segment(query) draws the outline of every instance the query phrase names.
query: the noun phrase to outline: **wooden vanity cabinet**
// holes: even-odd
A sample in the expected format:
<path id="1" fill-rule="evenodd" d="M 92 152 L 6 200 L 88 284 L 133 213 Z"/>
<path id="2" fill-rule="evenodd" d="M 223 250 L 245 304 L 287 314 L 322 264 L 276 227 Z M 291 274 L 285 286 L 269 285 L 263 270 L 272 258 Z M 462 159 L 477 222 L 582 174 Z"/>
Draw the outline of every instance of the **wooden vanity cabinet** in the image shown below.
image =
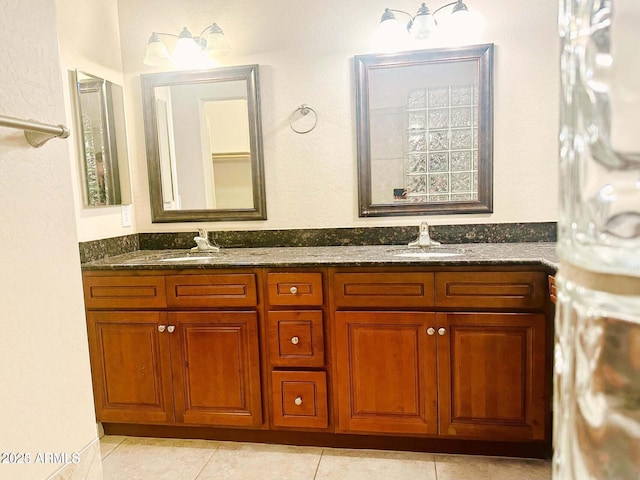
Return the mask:
<path id="1" fill-rule="evenodd" d="M 546 277 L 544 272 L 514 271 L 423 271 L 373 268 L 369 271 L 337 270 L 332 271 L 333 304 L 335 321 L 335 368 L 338 417 L 337 431 L 346 433 L 425 434 L 442 437 L 498 441 L 534 441 L 548 438 L 549 392 L 548 388 L 547 325 L 545 313 Z"/>
<path id="2" fill-rule="evenodd" d="M 547 271 L 542 267 L 476 267 L 365 266 L 361 267 L 220 269 L 204 270 L 84 271 L 84 287 L 90 352 L 97 417 L 115 434 L 155 434 L 161 436 L 203 435 L 207 438 L 381 448 L 393 441 L 394 448 L 510 454 L 541 456 L 550 453 L 551 340 L 552 324 Z"/>
<path id="3" fill-rule="evenodd" d="M 328 385 L 326 366 L 324 324 L 325 308 L 324 284 L 326 277 L 323 271 L 298 270 L 300 271 L 267 271 L 266 277 L 268 360 L 270 373 L 271 409 L 271 426 L 276 429 L 326 430 L 329 426 Z"/>
<path id="4" fill-rule="evenodd" d="M 120 423 L 172 423 L 202 425 L 258 427 L 262 425 L 257 280 L 256 272 L 174 275 L 161 273 L 142 275 L 133 274 L 105 275 L 85 272 L 84 283 L 89 342 L 98 421 Z"/>

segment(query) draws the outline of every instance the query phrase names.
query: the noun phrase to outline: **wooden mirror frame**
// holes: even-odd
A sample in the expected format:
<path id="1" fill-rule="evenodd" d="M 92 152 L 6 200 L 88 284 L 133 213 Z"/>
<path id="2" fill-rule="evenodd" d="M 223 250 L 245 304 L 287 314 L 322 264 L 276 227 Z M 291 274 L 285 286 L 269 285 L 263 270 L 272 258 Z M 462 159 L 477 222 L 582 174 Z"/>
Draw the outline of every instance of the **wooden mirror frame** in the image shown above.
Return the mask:
<path id="1" fill-rule="evenodd" d="M 145 137 L 150 191 L 152 222 L 232 221 L 237 220 L 266 220 L 266 201 L 262 141 L 259 84 L 259 65 L 246 65 L 248 66 L 227 67 L 198 71 L 185 71 L 145 74 L 141 75 Z M 233 81 L 246 80 L 250 145 L 253 203 L 253 208 L 181 210 L 165 210 L 163 206 L 162 184 L 159 145 L 157 127 L 157 115 L 155 91 L 156 87 Z"/>
<path id="2" fill-rule="evenodd" d="M 466 213 L 492 213 L 493 195 L 492 188 L 493 178 L 493 43 L 459 48 L 434 49 L 388 54 L 372 54 L 355 56 L 357 142 L 357 158 L 359 189 L 359 216 L 363 217 Z M 377 70 L 430 64 L 434 65 L 470 61 L 477 61 L 479 93 L 478 112 L 478 200 L 461 201 L 372 204 L 372 191 L 370 119 L 370 86 L 371 74 Z"/>

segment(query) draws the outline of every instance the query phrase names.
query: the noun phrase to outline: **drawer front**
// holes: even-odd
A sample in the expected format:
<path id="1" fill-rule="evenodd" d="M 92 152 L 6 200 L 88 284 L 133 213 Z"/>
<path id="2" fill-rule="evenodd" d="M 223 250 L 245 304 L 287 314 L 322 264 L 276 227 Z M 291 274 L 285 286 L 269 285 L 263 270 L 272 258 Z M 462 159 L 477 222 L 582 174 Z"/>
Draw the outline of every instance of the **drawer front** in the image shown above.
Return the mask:
<path id="1" fill-rule="evenodd" d="M 434 305 L 434 274 L 427 272 L 392 272 L 386 273 L 376 272 L 374 273 L 336 273 L 333 278 L 333 284 L 334 300 L 337 307 L 390 307 L 394 308 L 413 307 L 428 307 Z"/>
<path id="2" fill-rule="evenodd" d="M 131 309 L 166 308 L 165 281 L 163 276 L 103 276 L 97 277 L 85 276 L 83 280 L 85 305 L 87 309 Z"/>
<path id="3" fill-rule="evenodd" d="M 328 424 L 326 372 L 284 371 L 272 371 L 273 402 L 273 426 L 284 427 L 317 428 L 327 428 Z"/>
<path id="4" fill-rule="evenodd" d="M 166 277 L 167 295 L 167 303 L 169 307 L 191 308 L 240 307 L 255 307 L 257 303 L 256 279 L 254 273 L 241 273 L 236 274 L 186 275 L 170 275 Z"/>
<path id="5" fill-rule="evenodd" d="M 270 361 L 273 366 L 310 367 L 324 367 L 323 311 L 269 311 L 268 316 L 268 326 Z"/>
<path id="6" fill-rule="evenodd" d="M 438 272 L 436 276 L 436 303 L 437 307 L 532 309 L 543 308 L 546 300 L 546 275 L 542 272 Z"/>
<path id="7" fill-rule="evenodd" d="M 269 273 L 267 276 L 268 300 L 271 305 L 282 306 L 319 306 L 323 304 L 322 278 L 322 273 Z"/>

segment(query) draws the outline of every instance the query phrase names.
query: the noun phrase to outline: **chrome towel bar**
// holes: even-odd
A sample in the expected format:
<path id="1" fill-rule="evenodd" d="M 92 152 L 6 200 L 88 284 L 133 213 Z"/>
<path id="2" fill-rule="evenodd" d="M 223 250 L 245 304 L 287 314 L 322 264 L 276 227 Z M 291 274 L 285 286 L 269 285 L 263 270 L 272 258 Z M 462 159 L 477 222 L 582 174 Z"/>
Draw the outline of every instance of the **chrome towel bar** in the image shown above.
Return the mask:
<path id="1" fill-rule="evenodd" d="M 30 145 L 37 148 L 42 146 L 49 140 L 54 137 L 65 138 L 69 137 L 70 133 L 68 128 L 63 125 L 53 125 L 45 124 L 31 120 L 24 120 L 12 117 L 0 115 L 0 126 L 24 130 L 25 137 Z"/>

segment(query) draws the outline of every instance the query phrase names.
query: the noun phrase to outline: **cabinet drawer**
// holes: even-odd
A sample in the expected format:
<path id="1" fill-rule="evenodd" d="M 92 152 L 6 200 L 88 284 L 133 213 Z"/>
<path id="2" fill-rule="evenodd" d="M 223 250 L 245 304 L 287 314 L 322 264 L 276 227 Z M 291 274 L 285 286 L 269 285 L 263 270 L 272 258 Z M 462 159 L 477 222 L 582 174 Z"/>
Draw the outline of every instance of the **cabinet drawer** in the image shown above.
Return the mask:
<path id="1" fill-rule="evenodd" d="M 153 308 L 166 308 L 165 283 L 163 276 L 85 276 L 83 280 L 85 305 L 87 309 L 130 309 Z"/>
<path id="2" fill-rule="evenodd" d="M 256 281 L 254 273 L 241 273 L 235 274 L 185 275 L 170 275 L 166 277 L 167 295 L 167 303 L 169 307 L 180 307 L 184 308 L 197 307 L 253 307 L 257 306 Z"/>
<path id="3" fill-rule="evenodd" d="M 386 273 L 377 272 L 373 273 L 338 273 L 333 276 L 333 288 L 335 303 L 337 307 L 391 307 L 395 308 L 412 307 L 426 307 L 434 305 L 434 274 L 422 272 L 392 272 Z"/>
<path id="4" fill-rule="evenodd" d="M 541 308 L 545 305 L 546 280 L 544 272 L 438 272 L 436 276 L 436 305 L 440 307 L 471 308 L 494 308 L 527 309 Z"/>
<path id="5" fill-rule="evenodd" d="M 273 425 L 281 427 L 324 428 L 328 426 L 326 372 L 282 371 L 273 371 L 272 376 L 273 400 Z"/>
<path id="6" fill-rule="evenodd" d="M 267 276 L 268 300 L 271 305 L 319 306 L 323 304 L 322 279 L 322 273 L 269 273 Z"/>
<path id="7" fill-rule="evenodd" d="M 324 366 L 323 311 L 269 311 L 268 316 L 268 326 L 270 361 L 273 366 L 281 366 L 320 367 Z"/>

